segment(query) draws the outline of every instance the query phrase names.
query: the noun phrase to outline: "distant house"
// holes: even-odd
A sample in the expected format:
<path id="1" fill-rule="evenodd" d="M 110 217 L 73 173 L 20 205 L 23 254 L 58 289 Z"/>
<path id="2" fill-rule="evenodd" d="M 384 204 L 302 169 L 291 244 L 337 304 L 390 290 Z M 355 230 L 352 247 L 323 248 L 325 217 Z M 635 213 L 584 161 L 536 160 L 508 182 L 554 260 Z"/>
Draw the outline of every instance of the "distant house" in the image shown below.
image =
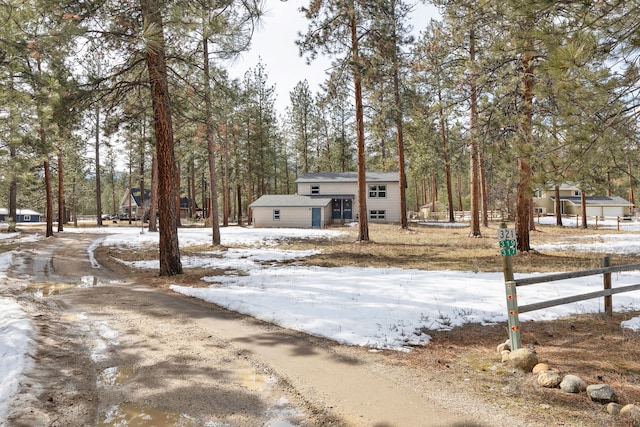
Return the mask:
<path id="1" fill-rule="evenodd" d="M 119 217 L 122 219 L 127 219 L 131 216 L 131 219 L 139 220 L 143 214 L 145 219 L 148 219 L 150 208 L 150 199 L 151 191 L 147 189 L 141 194 L 140 189 L 136 188 L 128 189 L 127 187 L 120 204 Z M 189 198 L 185 197 L 181 197 L 179 202 L 180 218 L 189 218 Z M 129 212 L 129 208 L 131 205 L 131 212 Z"/>
<path id="2" fill-rule="evenodd" d="M 139 188 L 127 188 L 120 203 L 119 216 L 122 219 L 139 219 L 144 216 L 148 215 L 150 207 L 150 190 L 145 189 L 142 193 Z"/>
<path id="3" fill-rule="evenodd" d="M 315 198 L 330 198 L 332 214 L 331 218 L 333 222 L 341 222 L 357 220 L 359 210 L 358 189 L 358 172 L 345 172 L 343 173 L 311 173 L 303 175 L 296 180 L 298 194 Z M 400 193 L 399 184 L 399 172 L 367 172 L 366 177 L 366 200 L 368 220 L 374 222 L 397 223 L 401 221 Z"/>
<path id="4" fill-rule="evenodd" d="M 44 215 L 32 210 L 28 209 L 16 209 L 16 217 L 14 222 L 19 223 L 35 223 L 42 222 Z M 7 221 L 9 214 L 9 210 L 6 208 L 0 208 L 0 221 Z"/>
<path id="5" fill-rule="evenodd" d="M 633 204 L 621 197 L 615 196 L 585 196 L 586 216 L 614 217 L 621 217 L 630 216 L 633 208 Z M 564 215 L 582 215 L 582 209 L 581 190 L 570 184 L 562 184 L 559 189 L 560 209 L 560 213 Z M 534 195 L 534 212 L 543 215 L 554 215 L 556 212 L 556 197 L 554 189 L 537 190 Z"/>
<path id="6" fill-rule="evenodd" d="M 252 210 L 253 226 L 259 228 L 322 228 L 331 223 L 331 198 L 313 198 L 308 196 L 292 195 L 263 195 L 249 206 Z"/>

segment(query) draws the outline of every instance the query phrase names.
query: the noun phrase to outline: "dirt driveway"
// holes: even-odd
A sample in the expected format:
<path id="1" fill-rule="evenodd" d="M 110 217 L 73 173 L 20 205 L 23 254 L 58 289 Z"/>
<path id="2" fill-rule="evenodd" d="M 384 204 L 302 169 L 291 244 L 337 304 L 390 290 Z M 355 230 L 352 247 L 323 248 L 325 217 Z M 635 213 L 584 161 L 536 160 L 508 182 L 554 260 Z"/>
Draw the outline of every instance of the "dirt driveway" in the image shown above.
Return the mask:
<path id="1" fill-rule="evenodd" d="M 273 426 L 438 426 L 445 427 L 522 425 L 498 409 L 457 392 L 458 388 L 434 372 L 417 371 L 385 363 L 385 358 L 364 349 L 339 346 L 329 341 L 273 326 L 233 312 L 153 286 L 153 277 L 133 276 L 90 259 L 87 248 L 100 236 L 81 234 L 61 234 L 17 251 L 9 282 L 2 292 L 16 297 L 32 317 L 37 331 L 34 363 L 11 406 L 6 426 Z"/>

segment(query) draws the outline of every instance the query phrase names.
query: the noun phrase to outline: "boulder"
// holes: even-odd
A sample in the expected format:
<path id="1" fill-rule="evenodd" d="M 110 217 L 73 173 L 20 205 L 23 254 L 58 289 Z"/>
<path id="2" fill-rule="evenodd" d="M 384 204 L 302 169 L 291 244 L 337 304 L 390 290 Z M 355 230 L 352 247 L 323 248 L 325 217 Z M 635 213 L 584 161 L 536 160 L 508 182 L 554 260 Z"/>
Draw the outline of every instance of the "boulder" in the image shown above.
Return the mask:
<path id="1" fill-rule="evenodd" d="M 522 348 L 511 351 L 509 355 L 508 361 L 510 365 L 526 372 L 531 372 L 534 366 L 538 363 L 538 359 L 535 351 L 527 348 Z"/>
<path id="2" fill-rule="evenodd" d="M 587 394 L 592 401 L 597 402 L 603 404 L 607 404 L 613 402 L 617 402 L 618 398 L 614 391 L 606 384 L 595 384 L 593 385 L 589 385 L 586 389 Z"/>
<path id="3" fill-rule="evenodd" d="M 566 375 L 560 384 L 560 388 L 564 391 L 568 393 L 579 393 L 585 391 L 588 385 L 579 377 L 574 375 Z"/>
<path id="4" fill-rule="evenodd" d="M 613 402 L 607 404 L 606 408 L 607 412 L 611 415 L 618 415 L 623 407 L 623 406 L 617 403 Z"/>
<path id="5" fill-rule="evenodd" d="M 551 370 L 548 364 L 544 363 L 538 363 L 533 367 L 532 372 L 534 374 L 538 374 L 542 372 Z"/>
<path id="6" fill-rule="evenodd" d="M 637 406 L 633 404 L 628 404 L 623 406 L 620 410 L 620 415 L 625 416 L 630 416 L 634 421 L 636 420 L 640 420 L 640 407 Z"/>
<path id="7" fill-rule="evenodd" d="M 497 353 L 500 354 L 505 350 L 511 350 L 510 339 L 507 339 L 505 342 L 497 346 Z"/>
<path id="8" fill-rule="evenodd" d="M 546 388 L 557 388 L 562 381 L 562 377 L 558 372 L 554 371 L 546 370 L 548 371 L 543 371 L 538 374 L 537 381 L 540 385 Z"/>

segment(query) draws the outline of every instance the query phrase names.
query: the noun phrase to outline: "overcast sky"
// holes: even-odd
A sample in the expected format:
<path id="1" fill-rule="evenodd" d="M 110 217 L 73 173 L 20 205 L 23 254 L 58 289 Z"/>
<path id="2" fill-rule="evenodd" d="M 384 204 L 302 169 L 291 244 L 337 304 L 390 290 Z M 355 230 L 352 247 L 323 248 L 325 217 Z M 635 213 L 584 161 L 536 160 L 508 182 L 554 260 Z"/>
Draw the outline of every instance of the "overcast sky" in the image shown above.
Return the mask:
<path id="1" fill-rule="evenodd" d="M 300 57 L 298 48 L 295 44 L 299 32 L 306 32 L 309 23 L 299 10 L 300 6 L 308 6 L 310 0 L 290 0 L 286 2 L 279 0 L 265 0 L 267 13 L 262 20 L 262 27 L 254 37 L 251 50 L 245 53 L 233 64 L 229 68 L 230 77 L 242 79 L 246 71 L 256 66 L 260 57 L 265 66 L 269 77 L 270 84 L 275 85 L 277 94 L 276 107 L 280 113 L 284 114 L 284 108 L 289 105 L 289 94 L 298 82 L 306 78 L 313 93 L 317 92 L 321 83 L 326 79 L 326 71 L 330 63 L 329 59 L 325 57 L 319 57 L 310 65 L 306 65 L 306 58 Z M 426 26 L 430 19 L 438 16 L 436 9 L 432 6 L 417 5 L 411 22 L 417 36 Z"/>

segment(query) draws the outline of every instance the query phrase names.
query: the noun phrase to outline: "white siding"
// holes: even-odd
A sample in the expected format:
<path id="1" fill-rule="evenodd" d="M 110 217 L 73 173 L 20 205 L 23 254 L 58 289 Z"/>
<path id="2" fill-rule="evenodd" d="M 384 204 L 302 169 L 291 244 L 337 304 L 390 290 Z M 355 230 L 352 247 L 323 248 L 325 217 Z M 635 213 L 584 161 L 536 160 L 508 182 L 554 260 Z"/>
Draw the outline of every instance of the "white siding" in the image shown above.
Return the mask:
<path id="1" fill-rule="evenodd" d="M 253 210 L 253 226 L 257 228 L 312 228 L 312 207 L 283 207 L 279 208 L 267 207 L 255 207 Z M 329 203 L 328 207 L 321 208 L 321 227 L 325 227 L 331 220 L 331 207 Z M 273 219 L 275 209 L 280 211 L 280 220 Z"/>
<path id="2" fill-rule="evenodd" d="M 311 186 L 319 186 L 319 193 L 316 195 L 352 195 L 357 196 L 357 182 L 337 182 L 333 183 L 298 183 L 298 194 L 303 195 L 312 195 L 311 190 Z"/>
<path id="3" fill-rule="evenodd" d="M 367 211 L 376 210 L 384 210 L 386 215 L 384 222 L 399 223 L 401 222 L 400 213 L 400 192 L 399 185 L 396 181 L 392 183 L 375 183 L 371 185 L 386 185 L 386 197 L 382 198 L 373 198 L 369 197 L 369 183 L 367 186 Z"/>
<path id="4" fill-rule="evenodd" d="M 620 217 L 624 216 L 624 208 L 619 206 L 615 206 L 611 207 L 603 207 L 603 215 L 607 217 L 616 217 L 620 216 Z"/>
<path id="5" fill-rule="evenodd" d="M 401 223 L 400 200 L 399 182 L 373 182 L 367 184 L 366 190 L 367 198 L 367 211 L 376 210 L 384 210 L 386 216 L 384 222 Z M 359 206 L 357 182 L 339 182 L 335 183 L 298 183 L 298 194 L 303 195 L 311 195 L 311 187 L 316 185 L 320 186 L 318 195 L 332 196 L 330 195 L 353 195 L 353 219 L 356 220 L 359 213 Z M 386 185 L 387 194 L 385 198 L 369 198 L 369 185 Z M 329 212 L 329 221 L 331 217 Z"/>
<path id="6" fill-rule="evenodd" d="M 602 207 L 591 207 L 587 206 L 586 210 L 586 214 L 588 217 L 591 216 L 601 216 L 602 214 Z M 580 212 L 577 213 L 580 214 Z"/>

